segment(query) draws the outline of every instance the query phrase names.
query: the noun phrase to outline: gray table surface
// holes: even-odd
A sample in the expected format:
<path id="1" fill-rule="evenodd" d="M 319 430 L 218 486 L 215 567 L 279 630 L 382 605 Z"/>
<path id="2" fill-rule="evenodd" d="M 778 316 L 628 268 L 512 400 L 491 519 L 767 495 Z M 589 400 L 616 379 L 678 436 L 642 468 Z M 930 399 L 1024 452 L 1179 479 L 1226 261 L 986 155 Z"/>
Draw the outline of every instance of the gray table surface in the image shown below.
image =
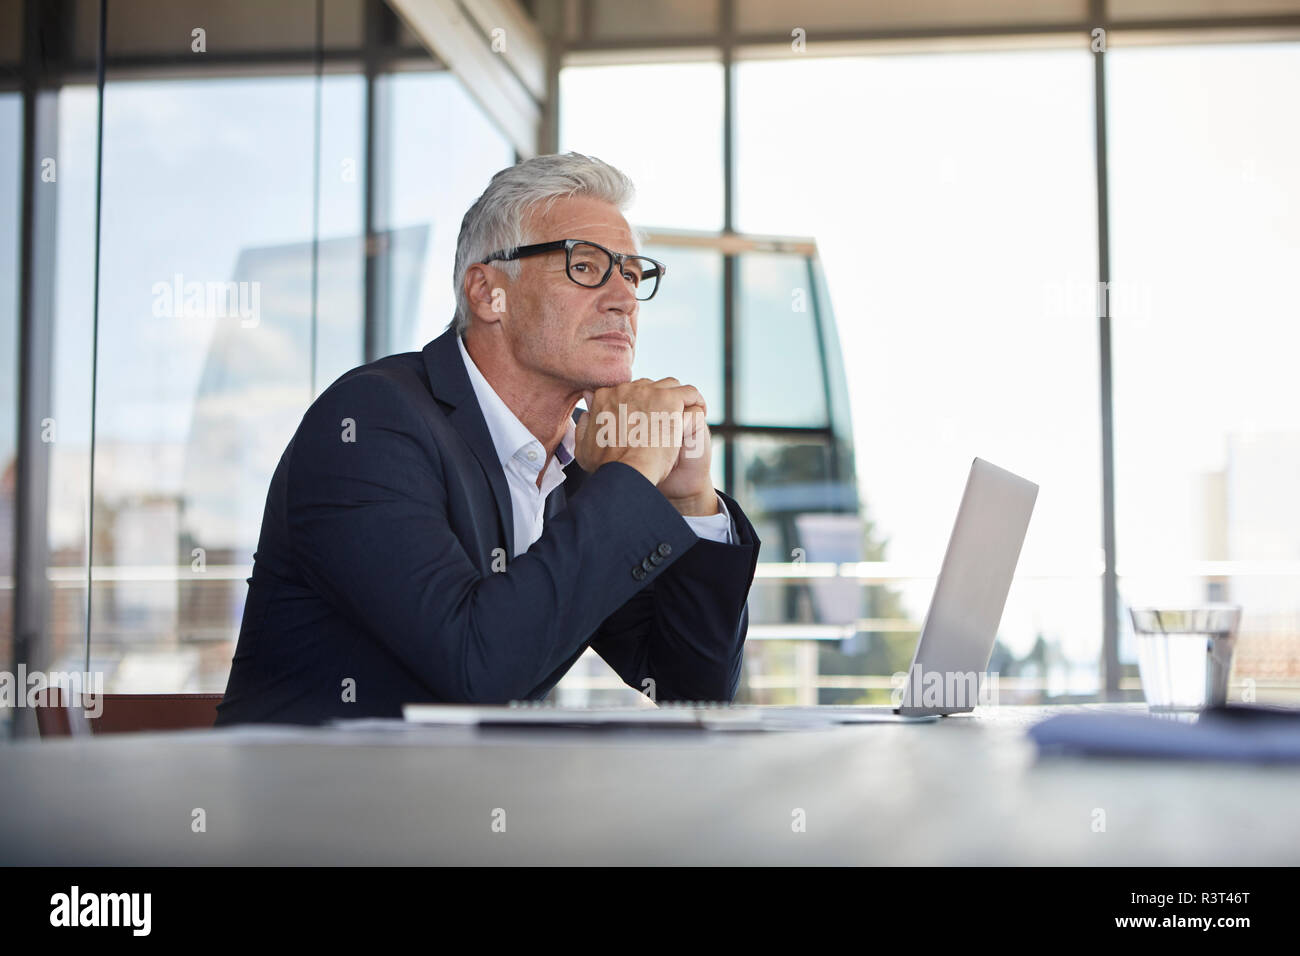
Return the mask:
<path id="1" fill-rule="evenodd" d="M 139 734 L 0 744 L 0 863 L 53 865 L 330 864 L 998 864 L 1239 865 L 1300 863 L 1300 768 L 1178 761 L 1040 757 L 1024 731 L 1039 719 L 1080 707 L 1007 707 L 912 725 L 875 724 L 775 733 L 711 733 L 682 730 L 631 731 L 422 729 L 413 735 L 328 729 L 264 728 Z M 1142 712 L 1142 705 L 1083 705 L 1085 709 Z M 191 829 L 196 807 L 204 810 L 205 832 Z"/>

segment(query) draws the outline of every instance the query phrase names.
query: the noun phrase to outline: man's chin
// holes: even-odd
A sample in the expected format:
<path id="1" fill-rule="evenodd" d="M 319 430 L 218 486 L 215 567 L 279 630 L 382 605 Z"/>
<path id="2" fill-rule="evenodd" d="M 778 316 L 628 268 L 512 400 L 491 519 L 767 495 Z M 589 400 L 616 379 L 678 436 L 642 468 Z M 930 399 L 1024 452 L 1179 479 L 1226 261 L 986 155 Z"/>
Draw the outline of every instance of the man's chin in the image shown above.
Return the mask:
<path id="1" fill-rule="evenodd" d="M 627 372 L 615 375 L 605 375 L 593 377 L 585 387 L 590 388 L 598 388 L 609 387 L 626 383 L 631 381 L 631 375 Z"/>
<path id="2" fill-rule="evenodd" d="M 609 360 L 608 358 L 603 361 L 592 362 L 586 369 L 589 386 L 593 388 L 607 387 L 625 383 L 631 381 L 631 359 L 623 359 Z"/>

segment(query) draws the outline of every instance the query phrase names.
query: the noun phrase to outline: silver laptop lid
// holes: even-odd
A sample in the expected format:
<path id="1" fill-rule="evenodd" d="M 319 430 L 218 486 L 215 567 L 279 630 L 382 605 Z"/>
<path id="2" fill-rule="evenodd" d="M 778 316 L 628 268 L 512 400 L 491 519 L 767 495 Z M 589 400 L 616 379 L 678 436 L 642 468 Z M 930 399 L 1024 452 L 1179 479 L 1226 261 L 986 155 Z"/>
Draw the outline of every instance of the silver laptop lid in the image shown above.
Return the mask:
<path id="1" fill-rule="evenodd" d="M 979 683 L 983 681 L 1037 495 L 1038 485 L 981 459 L 974 459 L 902 696 L 900 714 L 932 714 L 969 712 L 978 702 Z"/>

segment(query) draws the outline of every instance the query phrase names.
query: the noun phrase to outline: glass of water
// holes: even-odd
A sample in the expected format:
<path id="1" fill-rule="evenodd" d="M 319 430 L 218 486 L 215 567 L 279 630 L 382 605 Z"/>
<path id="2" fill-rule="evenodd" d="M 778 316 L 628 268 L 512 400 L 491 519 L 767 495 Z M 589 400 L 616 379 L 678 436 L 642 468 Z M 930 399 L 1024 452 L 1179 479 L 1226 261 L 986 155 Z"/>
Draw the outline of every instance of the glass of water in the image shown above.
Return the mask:
<path id="1" fill-rule="evenodd" d="M 1226 703 L 1228 681 L 1241 611 L 1240 605 L 1207 604 L 1187 607 L 1130 607 L 1135 634 L 1142 687 L 1152 715 L 1193 722 L 1204 708 Z"/>

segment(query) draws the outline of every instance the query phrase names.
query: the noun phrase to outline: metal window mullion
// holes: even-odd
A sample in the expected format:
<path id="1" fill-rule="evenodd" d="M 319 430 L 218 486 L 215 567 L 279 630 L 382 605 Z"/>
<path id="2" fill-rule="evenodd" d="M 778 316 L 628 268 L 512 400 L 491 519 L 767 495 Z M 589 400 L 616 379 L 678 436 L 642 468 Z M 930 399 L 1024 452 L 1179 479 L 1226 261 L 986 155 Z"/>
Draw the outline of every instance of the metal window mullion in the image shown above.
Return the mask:
<path id="1" fill-rule="evenodd" d="M 725 253 L 723 259 L 723 366 L 724 410 L 723 423 L 728 429 L 724 435 L 723 479 L 726 493 L 734 497 L 736 493 L 737 443 L 733 428 L 737 420 L 736 407 L 736 282 L 737 260 L 735 254 Z M 721 36 L 721 62 L 723 73 L 723 142 L 722 146 L 723 206 L 722 233 L 726 235 L 734 232 L 734 142 L 733 133 L 734 117 L 733 52 L 735 15 L 734 0 L 722 0 L 719 11 L 719 25 Z"/>
<path id="2" fill-rule="evenodd" d="M 107 0 L 100 0 L 99 9 L 97 70 L 97 100 L 94 219 L 91 375 L 90 392 L 89 477 L 88 484 L 87 513 L 85 635 L 85 672 L 90 672 L 93 602 L 93 567 L 97 417 L 98 350 L 100 303 L 100 282 L 102 219 L 102 182 L 104 103 L 106 79 L 106 28 Z"/>
<path id="3" fill-rule="evenodd" d="M 1105 308 L 1098 308 L 1099 390 L 1101 424 L 1103 509 L 1102 520 L 1104 567 L 1102 586 L 1103 610 L 1103 637 L 1100 662 L 1103 700 L 1119 697 L 1120 668 L 1118 656 L 1119 600 L 1116 561 L 1115 471 L 1114 458 L 1112 331 L 1107 296 Z M 1109 206 L 1105 58 L 1105 46 L 1093 53 L 1094 69 L 1095 163 L 1096 172 L 1098 275 L 1097 296 L 1102 295 L 1110 280 L 1109 231 Z M 1104 0 L 1092 0 L 1090 8 L 1098 28 L 1107 29 Z"/>
<path id="4" fill-rule="evenodd" d="M 367 362 L 373 361 L 387 352 L 389 332 L 385 308 L 386 290 L 383 273 L 387 259 L 381 237 L 376 233 L 377 215 L 376 208 L 380 201 L 380 179 L 377 170 L 380 154 L 378 139 L 385 135 L 386 129 L 379 116 L 380 104 L 379 80 L 384 66 L 381 48 L 383 29 L 382 19 L 385 13 L 383 0 L 365 0 L 363 66 L 365 85 L 363 233 L 364 290 L 363 359 Z"/>
<path id="5" fill-rule="evenodd" d="M 20 188 L 16 446 L 13 546 L 12 668 L 44 669 L 48 664 L 48 516 L 49 444 L 42 440 L 42 420 L 50 416 L 53 342 L 54 260 L 56 220 L 55 186 L 41 182 L 40 171 L 44 157 L 57 157 L 58 109 L 56 71 L 64 48 L 57 42 L 59 6 L 27 0 L 23 14 L 22 83 L 22 176 Z M 36 728 L 30 708 L 14 708 L 10 726 L 11 736 L 33 736 Z"/>

